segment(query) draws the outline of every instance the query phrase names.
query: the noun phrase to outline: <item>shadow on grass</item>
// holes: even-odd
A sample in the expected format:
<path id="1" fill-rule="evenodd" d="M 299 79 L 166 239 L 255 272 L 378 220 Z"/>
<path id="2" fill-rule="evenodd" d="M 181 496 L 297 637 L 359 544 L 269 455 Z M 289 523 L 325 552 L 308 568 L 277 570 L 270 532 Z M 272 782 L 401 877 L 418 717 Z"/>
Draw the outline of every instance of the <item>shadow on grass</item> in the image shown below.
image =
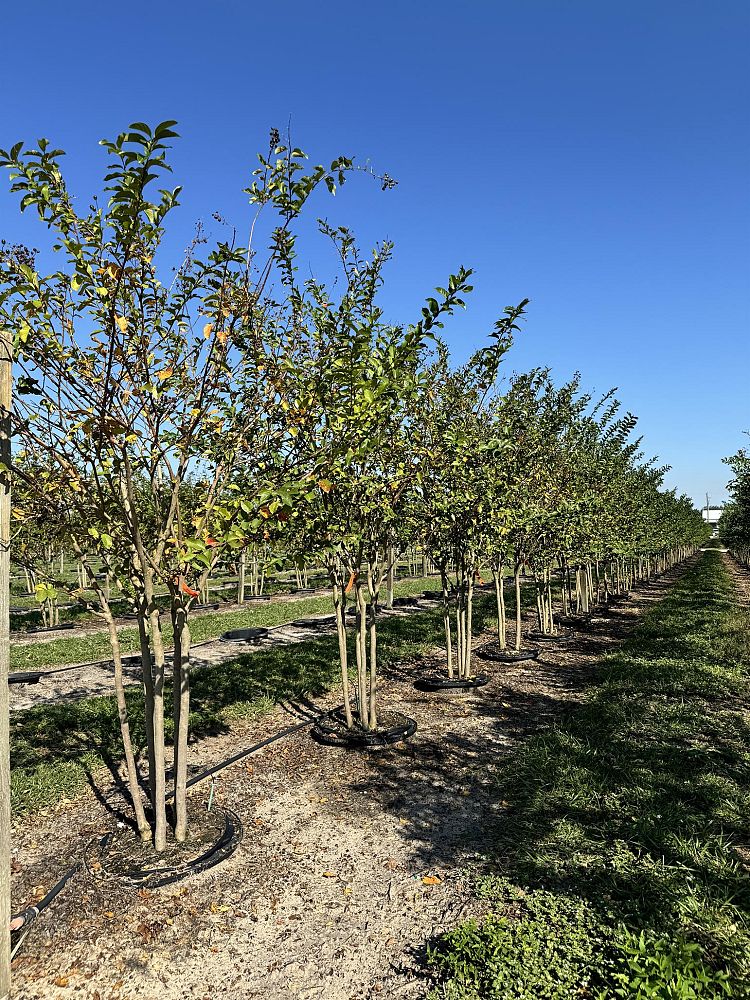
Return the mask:
<path id="1" fill-rule="evenodd" d="M 122 753 L 115 697 L 106 696 L 43 705 L 13 714 L 11 721 L 12 802 L 15 813 L 24 813 L 71 795 L 87 781 L 102 796 L 100 770 L 105 765 L 111 778 L 117 779 Z M 321 695 L 339 682 L 338 646 L 335 636 L 325 636 L 273 649 L 259 649 L 223 664 L 201 668 L 192 673 L 191 737 L 193 741 L 228 731 L 232 720 L 255 717 L 278 702 L 302 701 L 307 696 Z M 379 655 L 382 666 L 440 641 L 442 624 L 439 614 L 431 611 L 403 617 L 384 616 L 379 626 Z M 133 743 L 142 752 L 145 742 L 142 696 L 138 687 L 126 688 Z M 173 694 L 168 682 L 165 695 L 168 705 Z"/>

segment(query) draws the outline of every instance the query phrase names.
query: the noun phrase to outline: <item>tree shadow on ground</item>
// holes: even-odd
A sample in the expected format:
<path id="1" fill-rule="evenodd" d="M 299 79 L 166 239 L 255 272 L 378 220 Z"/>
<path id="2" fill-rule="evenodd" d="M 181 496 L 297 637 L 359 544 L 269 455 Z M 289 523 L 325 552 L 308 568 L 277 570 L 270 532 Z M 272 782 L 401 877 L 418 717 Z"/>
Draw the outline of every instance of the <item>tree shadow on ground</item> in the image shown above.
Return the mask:
<path id="1" fill-rule="evenodd" d="M 106 802 L 111 780 L 120 781 L 119 770 L 122 753 L 117 706 L 113 695 L 45 704 L 13 714 L 11 722 L 13 809 L 19 814 L 71 794 L 87 780 Z M 195 742 L 227 732 L 235 720 L 255 717 L 275 704 L 323 694 L 340 682 L 337 637 L 327 635 L 293 644 L 243 653 L 230 661 L 192 671 L 191 740 Z M 386 666 L 440 641 L 441 619 L 433 610 L 403 616 L 383 616 L 379 626 L 379 661 Z M 142 695 L 138 687 L 127 687 L 126 692 L 132 739 L 137 752 L 145 747 Z M 168 704 L 172 696 L 171 683 L 167 682 L 164 693 Z M 170 723 L 167 719 L 167 739 L 171 739 Z M 102 766 L 106 766 L 107 775 L 100 774 Z"/>

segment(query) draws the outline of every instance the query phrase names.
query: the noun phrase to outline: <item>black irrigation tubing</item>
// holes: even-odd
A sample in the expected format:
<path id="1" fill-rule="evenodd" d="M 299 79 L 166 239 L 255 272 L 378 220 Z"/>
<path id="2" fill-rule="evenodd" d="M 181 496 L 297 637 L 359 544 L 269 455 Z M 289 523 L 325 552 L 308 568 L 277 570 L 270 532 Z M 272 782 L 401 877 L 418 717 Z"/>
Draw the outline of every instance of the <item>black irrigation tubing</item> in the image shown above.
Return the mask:
<path id="1" fill-rule="evenodd" d="M 209 869 L 233 854 L 243 837 L 243 825 L 236 813 L 225 807 L 220 807 L 225 816 L 224 830 L 216 842 L 198 857 L 177 865 L 156 869 L 134 870 L 123 874 L 122 879 L 135 886 L 161 887 L 172 884 L 189 875 L 200 873 Z M 12 932 L 11 957 L 15 955 L 30 929 L 30 925 L 52 902 L 73 877 L 87 865 L 86 856 L 81 860 L 72 865 L 42 899 L 11 917 L 11 925 L 18 920 L 23 921 Z M 109 831 L 95 842 L 99 851 L 106 850 L 115 835 Z"/>
<path id="2" fill-rule="evenodd" d="M 200 772 L 189 779 L 186 784 L 189 789 L 209 778 L 213 777 L 239 761 L 278 741 L 315 724 L 320 719 L 327 715 L 328 710 L 317 714 L 279 732 L 251 746 L 239 751 L 228 758 Z M 174 796 L 174 792 L 169 792 L 165 798 L 168 803 Z M 343 703 L 334 710 L 344 709 Z"/>
<path id="3" fill-rule="evenodd" d="M 44 897 L 35 904 L 19 912 L 11 917 L 11 924 L 21 918 L 22 922 L 11 934 L 19 936 L 12 944 L 12 957 L 16 953 L 27 933 L 31 922 L 38 917 L 43 910 L 51 903 L 77 872 L 81 869 L 82 861 L 78 861 L 70 867 L 53 887 L 48 891 Z M 103 844 L 105 837 L 102 837 L 100 843 Z"/>
<path id="4" fill-rule="evenodd" d="M 38 674 L 39 678 L 80 669 L 112 666 L 113 662 L 111 658 L 105 660 L 93 661 L 88 661 L 40 671 L 32 672 Z M 191 649 L 199 648 L 217 641 L 211 638 L 191 643 Z M 124 666 L 130 660 L 140 660 L 140 653 L 124 654 L 122 658 Z M 19 672 L 11 672 L 9 675 L 9 683 L 13 683 L 15 673 L 19 679 L 15 680 L 16 683 L 33 683 L 36 681 L 21 681 Z M 172 653 L 173 649 L 167 648 L 164 653 Z"/>
<path id="5" fill-rule="evenodd" d="M 142 886 L 157 888 L 172 884 L 192 874 L 198 874 L 208 870 L 232 855 L 239 845 L 243 837 L 244 829 L 241 819 L 234 811 L 224 806 L 217 807 L 224 817 L 224 828 L 217 840 L 200 855 L 177 864 L 155 868 L 132 868 L 127 872 L 106 876 L 121 882 L 125 882 L 133 886 Z M 96 843 L 100 852 L 106 852 L 116 838 L 116 833 L 108 832 L 97 842 L 90 842 L 89 847 Z M 85 853 L 82 865 L 91 873 Z M 104 859 L 107 855 L 102 853 Z"/>

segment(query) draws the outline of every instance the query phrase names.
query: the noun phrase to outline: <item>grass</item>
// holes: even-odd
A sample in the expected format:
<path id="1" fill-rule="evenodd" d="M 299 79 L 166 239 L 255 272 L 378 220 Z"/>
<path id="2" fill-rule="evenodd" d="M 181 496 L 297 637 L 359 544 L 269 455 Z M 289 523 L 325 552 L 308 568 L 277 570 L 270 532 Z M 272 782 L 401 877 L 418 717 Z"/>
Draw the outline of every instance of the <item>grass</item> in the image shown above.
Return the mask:
<path id="1" fill-rule="evenodd" d="M 11 594 L 11 611 L 10 615 L 11 631 L 21 635 L 28 630 L 42 625 L 42 614 L 36 597 L 18 596 Z M 67 606 L 71 599 L 62 594 L 60 598 L 59 619 L 61 623 L 95 624 L 100 623 L 100 619 L 83 605 Z M 214 578 L 209 593 L 209 603 L 222 602 L 233 603 L 236 597 L 237 578 Z M 268 595 L 293 593 L 290 581 L 271 580 L 266 582 L 264 593 Z M 113 595 L 110 604 L 115 615 L 123 615 L 129 613 L 130 607 L 127 598 Z M 166 608 L 169 606 L 168 591 L 160 586 L 157 590 L 157 603 Z M 94 604 L 98 603 L 98 596 L 94 591 L 87 590 L 80 595 L 82 599 Z M 326 580 L 317 576 L 311 578 L 311 582 L 318 586 L 326 586 Z"/>
<path id="2" fill-rule="evenodd" d="M 461 1000 L 564 997 L 636 998 L 750 997 L 750 683 L 750 618 L 739 606 L 719 553 L 708 551 L 646 618 L 622 648 L 602 661 L 583 704 L 547 731 L 529 739 L 495 775 L 498 798 L 511 804 L 506 827 L 488 855 L 496 875 L 478 879 L 480 892 L 488 898 L 491 914 L 486 921 L 458 927 L 431 948 L 431 961 L 441 983 L 432 996 Z M 540 902 L 556 919 L 539 919 Z M 551 952 L 560 975 L 549 979 Z"/>
<path id="3" fill-rule="evenodd" d="M 96 697 L 73 702 L 43 705 L 11 715 L 11 804 L 15 815 L 29 813 L 75 795 L 86 783 L 100 784 L 104 767 L 115 773 L 122 755 L 115 697 Z M 323 693 L 339 683 L 338 645 L 334 635 L 273 649 L 260 650 L 192 674 L 191 732 L 194 740 L 229 730 L 232 724 L 269 711 L 278 701 Z M 442 615 L 437 610 L 384 619 L 379 628 L 378 648 L 381 667 L 420 651 L 425 651 L 442 642 Z M 325 598 L 253 609 L 253 624 L 271 621 L 281 614 L 294 619 L 315 610 L 330 610 Z M 135 746 L 144 746 L 142 697 L 138 688 L 128 688 L 127 697 Z M 480 627 L 488 614 L 494 598 L 478 598 L 475 619 Z M 235 615 L 221 615 L 221 628 L 248 624 L 246 611 Z M 424 590 L 424 581 L 406 581 L 398 586 L 402 592 Z M 171 685 L 167 685 L 166 698 L 171 699 Z M 206 619 L 196 619 L 196 627 Z"/>
<path id="4" fill-rule="evenodd" d="M 262 603 L 232 612 L 208 612 L 193 618 L 191 624 L 193 642 L 216 638 L 229 629 L 280 625 L 311 615 L 332 612 L 331 597 L 326 596 L 301 598 L 292 602 L 278 603 Z M 111 655 L 107 631 L 80 636 L 70 635 L 61 638 L 11 648 L 10 670 L 32 670 L 106 659 Z M 435 578 L 399 581 L 394 590 L 399 597 L 418 593 L 435 584 Z M 118 630 L 123 654 L 137 652 L 139 648 L 137 628 L 126 627 Z M 171 626 L 167 623 L 164 628 L 165 641 L 169 644 L 172 638 Z"/>

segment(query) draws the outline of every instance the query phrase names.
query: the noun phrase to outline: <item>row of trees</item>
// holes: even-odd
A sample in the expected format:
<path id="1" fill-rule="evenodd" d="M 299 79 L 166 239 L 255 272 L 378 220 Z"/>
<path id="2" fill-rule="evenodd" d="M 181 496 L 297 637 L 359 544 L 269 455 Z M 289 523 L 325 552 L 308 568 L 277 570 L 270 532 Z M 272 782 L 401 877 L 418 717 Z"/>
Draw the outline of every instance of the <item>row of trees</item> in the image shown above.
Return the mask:
<path id="1" fill-rule="evenodd" d="M 750 566 L 750 456 L 746 449 L 740 449 L 737 453 L 724 460 L 731 470 L 733 478 L 727 486 L 731 499 L 723 508 L 718 527 L 719 536 L 737 558 L 746 566 Z"/>
<path id="2" fill-rule="evenodd" d="M 521 648 L 520 576 L 531 573 L 536 584 L 539 628 L 555 633 L 554 587 L 565 611 L 580 609 L 677 559 L 702 539 L 702 522 L 688 501 L 662 489 L 662 470 L 642 459 L 633 420 L 610 394 L 597 401 L 581 391 L 578 377 L 558 389 L 545 369 L 501 381 L 502 361 L 526 312 L 527 300 L 504 310 L 483 347 L 463 367 L 453 367 L 438 331 L 471 290 L 471 271 L 457 269 L 408 326 L 387 323 L 378 299 L 393 247 L 382 243 L 365 257 L 350 231 L 319 219 L 316 232 L 333 252 L 323 278 L 300 267 L 302 218 L 313 202 L 336 191 L 357 168 L 348 156 L 310 168 L 303 153 L 274 133 L 246 191 L 251 209 L 249 242 L 227 227 L 225 239 L 212 242 L 200 228 L 179 267 L 170 273 L 161 260 L 167 219 L 178 203 L 179 188 L 158 187 L 168 172 L 167 150 L 174 122 L 152 128 L 138 122 L 104 146 L 109 158 L 104 199 L 83 210 L 65 187 L 60 152 L 46 144 L 0 152 L 23 209 L 33 209 L 52 234 L 51 255 L 5 244 L 0 253 L 0 323 L 13 333 L 18 374 L 13 414 L 15 523 L 21 544 L 74 554 L 109 632 L 128 783 L 138 830 L 162 851 L 168 838 L 165 720 L 171 712 L 174 725 L 174 837 L 187 838 L 187 755 L 190 702 L 190 612 L 216 565 L 274 546 L 303 572 L 312 559 L 329 574 L 336 617 L 346 725 L 370 730 L 378 727 L 377 623 L 381 592 L 401 552 L 418 545 L 438 569 L 442 583 L 447 673 L 467 679 L 471 675 L 473 591 L 482 571 L 495 575 L 499 645 L 508 644 L 503 581 L 513 579 L 517 600 L 511 646 Z M 126 597 L 138 621 L 147 740 L 148 800 L 142 797 L 123 684 L 114 598 Z M 71 589 L 48 562 L 43 584 Z M 172 624 L 174 651 L 165 648 L 164 621 Z M 172 665 L 173 697 L 167 704 L 167 666 Z"/>

